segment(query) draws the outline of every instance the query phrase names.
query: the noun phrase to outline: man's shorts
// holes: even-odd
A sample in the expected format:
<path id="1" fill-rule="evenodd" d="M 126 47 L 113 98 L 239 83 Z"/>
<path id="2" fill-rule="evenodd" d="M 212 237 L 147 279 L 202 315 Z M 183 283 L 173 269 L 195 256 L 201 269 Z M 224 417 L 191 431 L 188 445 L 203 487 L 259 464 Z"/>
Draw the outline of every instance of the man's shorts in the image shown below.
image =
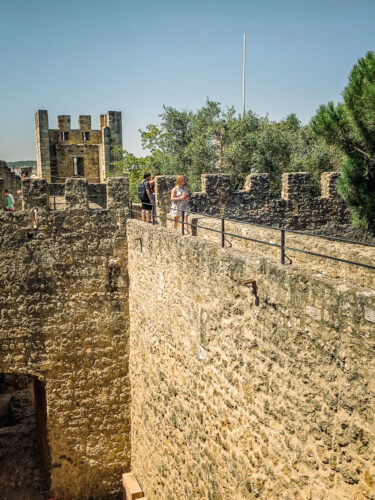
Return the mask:
<path id="1" fill-rule="evenodd" d="M 152 207 L 152 205 L 149 201 L 149 200 L 147 201 L 142 201 L 141 204 L 142 210 L 144 210 L 151 211 Z"/>

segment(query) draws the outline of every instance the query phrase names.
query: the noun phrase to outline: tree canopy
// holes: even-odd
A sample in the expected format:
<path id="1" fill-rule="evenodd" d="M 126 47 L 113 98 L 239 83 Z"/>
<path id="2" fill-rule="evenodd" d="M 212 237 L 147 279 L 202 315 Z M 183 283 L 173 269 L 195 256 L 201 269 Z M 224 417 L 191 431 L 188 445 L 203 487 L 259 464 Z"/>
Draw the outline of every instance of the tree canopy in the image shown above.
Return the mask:
<path id="1" fill-rule="evenodd" d="M 146 169 L 152 173 L 173 174 L 184 173 L 188 178 L 190 190 L 201 190 L 201 174 L 219 172 L 231 174 L 233 189 L 242 188 L 247 175 L 254 171 L 270 173 L 272 194 L 278 195 L 280 191 L 281 173 L 289 171 L 309 171 L 312 176 L 314 190 L 317 195 L 320 189 L 320 174 L 324 171 L 331 171 L 339 168 L 343 155 L 337 147 L 328 145 L 326 141 L 312 132 L 311 127 L 302 125 L 295 114 L 291 114 L 279 122 L 270 121 L 268 117 L 259 117 L 253 111 L 248 111 L 242 116 L 236 113 L 234 107 L 223 110 L 219 103 L 207 99 L 205 105 L 196 111 L 178 110 L 172 107 L 164 107 L 158 124 L 148 124 L 144 130 L 140 130 L 143 147 L 149 151 L 148 157 L 137 158 L 127 152 L 123 152 L 123 161 L 116 163 L 115 172 L 124 171 L 129 172 L 132 196 L 137 192 L 133 184 L 141 179 Z"/>
<path id="2" fill-rule="evenodd" d="M 336 105 L 332 102 L 321 106 L 311 123 L 313 131 L 332 145 L 339 146 L 346 155 L 342 167 L 342 175 L 339 181 L 339 191 L 350 207 L 353 215 L 353 222 L 357 225 L 375 231 L 375 56 L 374 52 L 368 52 L 364 58 L 360 58 L 351 70 L 348 83 L 342 94 L 344 101 Z"/>

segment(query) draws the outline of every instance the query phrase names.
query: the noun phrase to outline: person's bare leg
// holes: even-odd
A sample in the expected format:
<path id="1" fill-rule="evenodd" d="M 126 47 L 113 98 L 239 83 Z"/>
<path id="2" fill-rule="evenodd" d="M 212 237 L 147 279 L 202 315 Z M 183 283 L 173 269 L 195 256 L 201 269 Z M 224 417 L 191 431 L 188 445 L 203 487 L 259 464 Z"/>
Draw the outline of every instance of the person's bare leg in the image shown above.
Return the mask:
<path id="1" fill-rule="evenodd" d="M 151 222 L 151 211 L 148 211 L 146 212 L 147 222 Z"/>
<path id="2" fill-rule="evenodd" d="M 146 222 L 146 215 L 144 210 L 142 210 L 141 214 L 142 212 L 142 221 L 145 222 Z"/>
<path id="3" fill-rule="evenodd" d="M 189 233 L 188 218 L 188 216 L 185 216 L 185 232 Z"/>
<path id="4" fill-rule="evenodd" d="M 174 229 L 177 229 L 178 225 L 178 222 L 180 218 L 179 216 L 178 216 L 174 218 Z"/>

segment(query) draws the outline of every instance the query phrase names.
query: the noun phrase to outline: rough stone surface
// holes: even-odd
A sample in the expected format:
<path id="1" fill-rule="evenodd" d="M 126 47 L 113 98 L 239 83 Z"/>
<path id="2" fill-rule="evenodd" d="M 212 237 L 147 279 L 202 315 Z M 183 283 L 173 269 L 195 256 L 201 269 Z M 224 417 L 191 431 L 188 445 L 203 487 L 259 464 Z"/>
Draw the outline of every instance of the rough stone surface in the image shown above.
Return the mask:
<path id="1" fill-rule="evenodd" d="M 123 210 L 79 210 L 51 211 L 38 209 L 38 230 L 33 230 L 33 221 L 29 211 L 0 212 L 0 245 L 1 249 L 0 270 L 0 372 L 32 375 L 45 384 L 47 405 L 47 433 L 51 459 L 51 489 L 69 499 L 100 498 L 121 490 L 121 474 L 130 468 L 130 442 L 128 356 L 128 300 L 127 249 Z M 43 180 L 24 182 L 37 201 L 45 197 Z M 30 196 L 25 202 L 35 205 Z"/>
<path id="2" fill-rule="evenodd" d="M 87 191 L 88 201 L 97 205 L 103 208 L 107 208 L 107 185 L 104 183 L 89 183 L 87 186 Z M 65 203 L 65 183 L 53 183 L 49 185 L 50 198 L 51 207 L 54 207 L 53 203 L 54 199 L 63 199 Z"/>
<path id="3" fill-rule="evenodd" d="M 128 177 L 109 177 L 107 180 L 107 204 L 108 208 L 121 208 L 127 206 L 129 198 L 129 182 Z"/>
<path id="4" fill-rule="evenodd" d="M 310 193 L 310 179 L 308 173 L 285 173 L 282 177 L 282 194 L 280 199 L 270 198 L 270 175 L 263 173 L 253 173 L 247 177 L 244 190 L 232 191 L 230 186 L 229 175 L 223 174 L 208 174 L 202 175 L 202 192 L 191 193 L 190 204 L 192 212 L 216 216 L 239 219 L 270 226 L 300 229 L 315 229 L 329 222 L 334 222 L 338 224 L 349 223 L 350 215 L 346 205 L 337 192 L 336 184 L 339 174 L 335 172 L 322 173 L 322 197 L 313 197 Z M 171 192 L 175 182 L 176 176 L 158 176 L 156 180 L 156 201 L 158 212 L 162 217 L 169 213 Z"/>
<path id="5" fill-rule="evenodd" d="M 79 179 L 67 178 L 65 185 L 65 197 L 67 205 L 71 208 L 82 209 L 88 209 L 88 185 L 86 179 Z"/>
<path id="6" fill-rule="evenodd" d="M 298 252 L 297 249 L 368 265 L 375 266 L 375 247 L 371 247 L 338 242 L 334 240 L 329 240 L 313 236 L 307 233 L 296 233 L 285 231 L 286 257 L 285 261 L 287 265 L 300 266 L 313 274 L 337 278 L 349 284 L 353 283 L 375 289 L 375 270 L 365 268 L 332 260 L 326 258 Z M 276 262 L 280 262 L 281 231 L 277 229 L 267 228 L 236 222 L 225 221 L 225 231 L 231 235 L 225 235 L 225 246 L 241 249 L 245 249 L 252 254 L 266 257 Z M 213 231 L 221 231 L 221 219 L 192 216 L 190 220 L 193 234 L 221 245 L 221 234 Z M 242 237 L 265 242 L 265 244 L 247 240 Z M 172 228 L 172 222 L 168 220 L 168 226 Z"/>
<path id="7" fill-rule="evenodd" d="M 87 180 L 69 180 L 64 189 L 69 208 L 55 212 L 48 209 L 49 188 L 44 179 L 23 181 L 25 211 L 0 213 L 0 373 L 26 374 L 46 388 L 46 422 L 52 491 L 67 500 L 101 498 L 121 492 L 121 473 L 132 471 L 143 492 L 150 500 L 252 498 L 375 499 L 374 482 L 375 422 L 373 414 L 375 399 L 375 290 L 367 287 L 371 278 L 363 275 L 345 280 L 330 267 L 319 273 L 302 259 L 291 266 L 278 265 L 273 254 L 247 245 L 221 249 L 217 243 L 193 236 L 181 237 L 176 231 L 131 220 L 127 223 L 128 187 L 127 178 L 112 178 L 107 185 L 108 210 L 88 208 Z M 250 196 L 251 215 L 304 226 L 324 219 L 324 207 L 340 221 L 340 203 L 324 196 L 306 204 L 306 176 L 299 177 L 300 191 L 287 177 L 286 200 L 267 201 L 268 177 L 264 174 L 249 178 L 245 193 L 230 193 L 228 180 L 206 175 L 203 185 L 205 192 L 193 194 L 193 200 L 209 210 L 225 214 L 225 209 L 241 210 L 233 201 Z M 157 179 L 159 201 L 168 199 L 175 179 L 167 177 Z M 335 182 L 328 175 L 323 191 L 332 194 Z M 68 117 L 61 117 L 61 129 L 69 128 Z M 298 236 L 292 244 L 310 245 Z M 32 219 L 37 208 L 37 230 Z M 261 234 L 272 242 L 272 236 L 266 231 Z M 81 126 L 90 126 L 85 116 Z M 372 257 L 359 253 L 361 259 Z"/>
<path id="8" fill-rule="evenodd" d="M 44 179 L 35 179 L 27 178 L 22 180 L 22 206 L 24 210 L 34 209 L 35 208 L 46 209 L 49 205 L 49 190 L 47 181 Z"/>
<path id="9" fill-rule="evenodd" d="M 128 224 L 131 335 L 130 364 L 132 395 L 132 470 L 147 497 L 153 499 L 252 499 L 256 498 L 371 499 L 375 497 L 374 482 L 375 424 L 373 411 L 375 400 L 374 370 L 375 332 L 369 311 L 375 309 L 375 292 L 326 277 L 313 275 L 297 267 L 287 267 L 232 248 L 221 249 L 218 245 L 192 236 L 181 237 L 171 230 L 131 220 Z"/>

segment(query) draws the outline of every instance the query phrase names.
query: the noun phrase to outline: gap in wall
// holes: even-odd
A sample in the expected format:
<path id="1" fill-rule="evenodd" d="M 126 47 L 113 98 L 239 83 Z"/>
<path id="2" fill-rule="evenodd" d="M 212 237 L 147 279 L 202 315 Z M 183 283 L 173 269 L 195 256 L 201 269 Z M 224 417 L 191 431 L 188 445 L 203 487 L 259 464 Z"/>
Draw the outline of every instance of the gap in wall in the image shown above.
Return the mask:
<path id="1" fill-rule="evenodd" d="M 46 403 L 44 383 L 35 377 L 27 375 L 0 373 L 0 486 L 1 500 L 40 499 L 48 498 L 41 492 L 48 491 L 50 486 L 49 473 L 49 453 L 46 426 Z"/>

